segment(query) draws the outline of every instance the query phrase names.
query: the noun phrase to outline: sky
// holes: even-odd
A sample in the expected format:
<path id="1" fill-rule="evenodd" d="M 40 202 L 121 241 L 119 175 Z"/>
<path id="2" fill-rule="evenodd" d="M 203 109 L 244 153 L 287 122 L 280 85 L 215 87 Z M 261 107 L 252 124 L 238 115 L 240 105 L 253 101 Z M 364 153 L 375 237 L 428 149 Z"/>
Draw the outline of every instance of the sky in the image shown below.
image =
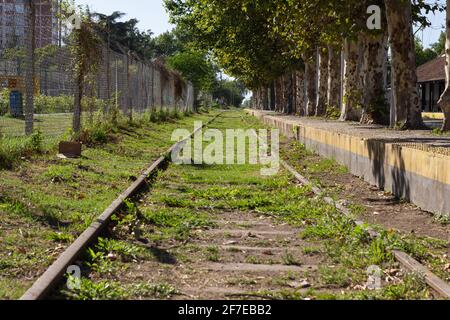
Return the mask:
<path id="1" fill-rule="evenodd" d="M 134 18 L 138 19 L 140 22 L 138 26 L 141 31 L 151 30 L 156 35 L 158 35 L 173 28 L 173 27 L 169 22 L 169 17 L 163 5 L 163 0 L 87 0 L 75 0 L 76 4 L 81 5 L 87 5 L 94 11 L 106 14 L 110 14 L 115 11 L 120 11 L 127 14 L 124 19 L 128 20 Z"/>
<path id="2" fill-rule="evenodd" d="M 430 28 L 426 28 L 425 30 L 416 32 L 416 36 L 420 38 L 419 39 L 423 40 L 424 47 L 428 47 L 437 41 L 441 32 L 441 31 L 445 31 L 445 24 L 446 12 L 438 12 L 435 14 L 429 14 L 428 17 L 432 25 Z"/>
<path id="3" fill-rule="evenodd" d="M 155 35 L 158 35 L 173 28 L 173 25 L 170 24 L 168 15 L 163 5 L 163 0 L 79 0 L 75 0 L 77 4 L 84 5 L 88 5 L 92 10 L 107 14 L 110 14 L 115 11 L 119 11 L 127 13 L 126 19 L 137 18 L 140 22 L 138 26 L 143 31 L 150 29 Z M 433 43 L 437 41 L 445 23 L 445 12 L 442 13 L 430 14 L 429 18 L 432 23 L 432 27 L 422 31 L 419 31 L 415 34 L 422 40 L 425 47 L 429 47 Z"/>

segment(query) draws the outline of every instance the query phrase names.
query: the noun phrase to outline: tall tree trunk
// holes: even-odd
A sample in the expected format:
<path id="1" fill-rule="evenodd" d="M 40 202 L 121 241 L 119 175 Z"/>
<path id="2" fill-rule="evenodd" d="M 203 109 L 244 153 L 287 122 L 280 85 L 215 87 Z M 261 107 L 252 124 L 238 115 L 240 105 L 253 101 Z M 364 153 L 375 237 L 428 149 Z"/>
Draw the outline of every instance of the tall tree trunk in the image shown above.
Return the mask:
<path id="1" fill-rule="evenodd" d="M 255 89 L 253 93 L 254 101 L 254 106 L 253 108 L 258 110 L 260 109 L 259 100 L 259 88 L 257 89 Z"/>
<path id="2" fill-rule="evenodd" d="M 269 110 L 269 94 L 267 86 L 263 86 L 261 90 L 262 90 L 262 110 Z"/>
<path id="3" fill-rule="evenodd" d="M 35 2 L 31 0 L 27 0 L 25 4 L 26 16 L 29 31 L 28 29 L 26 40 L 26 73 L 25 82 L 26 98 L 24 114 L 25 114 L 25 134 L 29 135 L 33 133 L 34 123 L 34 96 L 35 82 L 34 84 L 35 76 L 35 33 L 36 11 Z"/>
<path id="4" fill-rule="evenodd" d="M 391 40 L 392 62 L 392 79 L 393 101 L 393 107 L 391 119 L 391 126 L 395 126 L 404 129 L 419 129 L 424 127 L 421 112 L 420 101 L 418 91 L 416 69 L 416 60 L 415 47 L 412 24 L 412 20 L 411 1 L 399 0 L 385 0 L 389 34 Z"/>
<path id="5" fill-rule="evenodd" d="M 73 131 L 75 134 L 79 134 L 81 130 L 81 117 L 82 111 L 81 104 L 83 93 L 83 78 L 84 78 L 80 71 L 77 72 L 81 73 L 76 76 L 74 90 L 74 105 L 73 126 Z"/>
<path id="6" fill-rule="evenodd" d="M 344 70 L 343 93 L 343 100 L 340 121 L 359 121 L 361 114 L 360 106 L 362 94 L 360 91 L 359 64 L 359 46 L 358 41 L 353 41 L 345 38 L 344 45 Z"/>
<path id="7" fill-rule="evenodd" d="M 438 103 L 440 107 L 444 113 L 445 117 L 444 123 L 442 129 L 444 131 L 450 131 L 450 0 L 447 0 L 447 6 L 446 29 L 446 64 L 445 68 L 446 76 L 446 86 L 445 90 L 440 99 Z"/>
<path id="8" fill-rule="evenodd" d="M 328 74 L 329 56 L 328 47 L 319 48 L 319 62 L 318 85 L 318 94 L 316 110 L 316 116 L 325 116 L 327 111 L 328 84 Z"/>
<path id="9" fill-rule="evenodd" d="M 282 90 L 282 81 L 281 77 L 280 77 L 275 80 L 275 111 L 280 112 L 281 112 L 282 108 L 283 99 L 282 96 L 283 95 Z"/>
<path id="10" fill-rule="evenodd" d="M 331 46 L 330 45 L 328 49 L 329 53 L 328 74 L 328 88 L 327 103 L 328 107 L 334 108 L 338 110 L 340 109 L 341 89 L 341 51 L 336 49 Z"/>
<path id="11" fill-rule="evenodd" d="M 306 109 L 306 116 L 313 116 L 316 114 L 317 98 L 317 58 L 315 52 L 309 59 L 305 61 L 305 71 L 306 93 L 307 98 Z"/>
<path id="12" fill-rule="evenodd" d="M 303 71 L 296 71 L 295 74 L 295 89 L 296 89 L 295 93 L 296 97 L 295 102 L 295 113 L 300 116 L 305 116 L 306 112 L 306 105 L 305 100 L 306 102 L 305 81 L 305 72 Z"/>
<path id="13" fill-rule="evenodd" d="M 284 90 L 283 89 L 284 97 L 284 113 L 289 114 L 293 113 L 293 98 L 292 91 L 293 93 L 292 78 L 292 74 L 293 73 L 289 72 L 283 76 Z"/>
<path id="14" fill-rule="evenodd" d="M 388 37 L 386 29 L 385 27 L 379 34 L 367 34 L 365 39 L 364 54 L 365 67 L 364 74 L 363 107 L 363 113 L 361 119 L 361 123 L 366 124 L 376 124 L 389 125 L 389 107 L 385 95 L 385 83 L 384 79 L 386 75 L 387 59 L 387 43 Z"/>
<path id="15" fill-rule="evenodd" d="M 274 111 L 275 109 L 275 83 L 273 80 L 269 87 L 269 110 Z"/>

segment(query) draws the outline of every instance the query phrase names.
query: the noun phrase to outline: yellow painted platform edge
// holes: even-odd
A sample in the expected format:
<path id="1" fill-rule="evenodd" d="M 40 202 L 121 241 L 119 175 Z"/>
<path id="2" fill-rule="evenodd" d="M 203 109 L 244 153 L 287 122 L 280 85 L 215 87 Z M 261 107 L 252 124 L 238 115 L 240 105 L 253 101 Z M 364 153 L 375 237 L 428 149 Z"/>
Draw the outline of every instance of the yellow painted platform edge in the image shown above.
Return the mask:
<path id="1" fill-rule="evenodd" d="M 415 174 L 433 180 L 450 185 L 450 157 L 443 155 L 403 146 L 393 143 L 386 143 L 354 136 L 344 133 L 340 133 L 328 131 L 297 123 L 291 120 L 281 119 L 275 116 L 264 114 L 251 109 L 252 114 L 261 116 L 265 119 L 269 119 L 272 125 L 278 123 L 285 132 L 286 130 L 286 123 L 290 124 L 293 128 L 298 127 L 303 129 L 303 135 L 308 139 L 331 146 L 371 159 L 367 145 L 368 141 L 385 145 L 384 162 L 389 165 Z"/>

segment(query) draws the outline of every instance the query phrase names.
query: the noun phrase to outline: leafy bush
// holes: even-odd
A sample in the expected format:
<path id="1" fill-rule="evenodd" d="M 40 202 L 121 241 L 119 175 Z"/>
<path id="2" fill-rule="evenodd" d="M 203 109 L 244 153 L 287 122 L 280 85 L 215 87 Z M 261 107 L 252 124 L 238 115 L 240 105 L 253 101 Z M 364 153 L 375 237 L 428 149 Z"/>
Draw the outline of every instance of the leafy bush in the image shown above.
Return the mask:
<path id="1" fill-rule="evenodd" d="M 337 108 L 332 106 L 328 106 L 327 110 L 326 117 L 327 118 L 334 120 L 335 120 L 339 119 L 340 115 L 340 110 Z"/>
<path id="2" fill-rule="evenodd" d="M 0 91 L 0 116 L 6 115 L 9 111 L 9 90 L 5 88 L 4 89 Z"/>
<path id="3" fill-rule="evenodd" d="M 58 113 L 69 113 L 73 111 L 74 100 L 72 96 L 67 96 L 63 95 L 54 97 L 50 96 L 42 95 L 36 95 L 34 98 L 35 113 L 41 114 Z"/>
<path id="4" fill-rule="evenodd" d="M 38 153 L 42 151 L 42 146 L 43 138 L 41 132 L 36 132 L 29 137 L 11 138 L 0 138 L 0 169 L 9 169 L 13 167 L 15 163 L 19 161 L 22 157 L 28 157 L 35 153 Z"/>
<path id="5" fill-rule="evenodd" d="M 69 113 L 73 112 L 74 106 L 74 100 L 73 96 L 65 95 L 55 96 L 39 95 L 34 96 L 35 113 L 41 114 L 62 113 Z M 81 102 L 82 106 L 82 110 L 86 112 L 93 112 L 105 109 L 106 101 L 101 99 L 88 97 L 84 97 Z"/>
<path id="6" fill-rule="evenodd" d="M 107 143 L 109 138 L 108 138 L 112 130 L 110 124 L 106 123 L 98 123 L 97 125 L 90 126 L 83 128 L 79 135 L 74 137 L 74 140 L 81 142 L 86 145 L 89 146 L 99 145 Z"/>

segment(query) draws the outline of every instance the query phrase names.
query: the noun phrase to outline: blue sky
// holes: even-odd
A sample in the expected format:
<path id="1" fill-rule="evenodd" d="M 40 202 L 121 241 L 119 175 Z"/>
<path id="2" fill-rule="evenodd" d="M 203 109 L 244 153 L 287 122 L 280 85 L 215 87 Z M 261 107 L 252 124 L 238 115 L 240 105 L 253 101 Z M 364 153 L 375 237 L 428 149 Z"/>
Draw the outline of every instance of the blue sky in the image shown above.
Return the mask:
<path id="1" fill-rule="evenodd" d="M 441 32 L 441 31 L 445 31 L 445 19 L 446 15 L 445 12 L 439 13 L 441 12 L 439 12 L 434 15 L 435 14 L 430 14 L 428 17 L 432 24 L 432 26 L 431 27 L 426 29 L 422 32 L 422 31 L 417 32 L 415 35 L 421 39 L 423 35 L 423 42 L 425 47 L 429 47 L 429 45 L 437 41 Z"/>
<path id="2" fill-rule="evenodd" d="M 156 34 L 160 34 L 174 27 L 169 24 L 169 17 L 163 6 L 163 0 L 80 0 L 76 0 L 76 4 L 86 5 L 86 4 L 90 6 L 92 10 L 108 14 L 112 13 L 114 11 L 119 11 L 127 13 L 126 19 L 136 18 L 140 21 L 139 28 L 142 30 L 151 30 Z M 439 13 L 435 15 L 430 14 L 429 18 L 432 23 L 432 27 L 423 31 L 419 31 L 416 35 L 423 40 L 425 47 L 437 41 L 443 25 L 445 24 L 445 13 Z"/>
<path id="3" fill-rule="evenodd" d="M 140 21 L 139 28 L 144 31 L 150 29 L 156 34 L 160 34 L 172 28 L 170 24 L 168 15 L 163 6 L 163 0 L 84 0 L 75 0 L 76 4 L 83 5 L 88 5 L 93 11 L 102 12 L 100 13 L 110 14 L 115 11 L 120 11 L 127 14 L 126 19 L 136 18 Z"/>

